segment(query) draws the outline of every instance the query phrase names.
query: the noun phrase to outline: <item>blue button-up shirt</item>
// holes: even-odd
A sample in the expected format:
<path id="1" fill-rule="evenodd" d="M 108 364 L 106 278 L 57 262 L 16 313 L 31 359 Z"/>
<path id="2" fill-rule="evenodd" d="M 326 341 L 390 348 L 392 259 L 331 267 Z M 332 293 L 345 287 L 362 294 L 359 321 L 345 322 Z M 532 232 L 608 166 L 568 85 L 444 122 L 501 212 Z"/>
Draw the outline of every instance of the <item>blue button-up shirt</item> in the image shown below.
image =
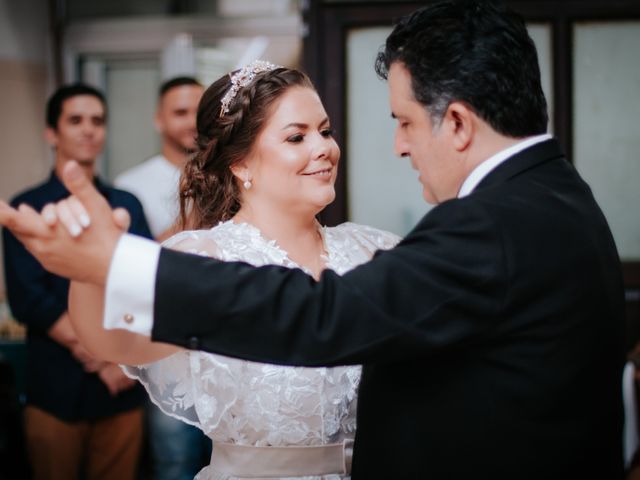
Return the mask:
<path id="1" fill-rule="evenodd" d="M 145 395 L 140 385 L 111 397 L 106 387 L 96 374 L 86 372 L 68 349 L 54 341 L 47 333 L 49 329 L 67 309 L 69 281 L 46 271 L 38 262 L 7 229 L 3 229 L 3 241 L 7 296 L 13 316 L 19 321 L 27 325 L 27 403 L 38 407 L 66 421 L 87 420 L 104 417 L 142 405 Z M 130 213 L 132 222 L 129 231 L 147 238 L 151 236 L 140 202 L 131 194 L 111 187 L 96 179 L 95 185 L 112 207 L 123 207 Z M 67 197 L 69 193 L 53 172 L 47 181 L 16 196 L 10 203 L 15 207 L 24 202 L 39 211 L 48 203 L 55 202 Z"/>

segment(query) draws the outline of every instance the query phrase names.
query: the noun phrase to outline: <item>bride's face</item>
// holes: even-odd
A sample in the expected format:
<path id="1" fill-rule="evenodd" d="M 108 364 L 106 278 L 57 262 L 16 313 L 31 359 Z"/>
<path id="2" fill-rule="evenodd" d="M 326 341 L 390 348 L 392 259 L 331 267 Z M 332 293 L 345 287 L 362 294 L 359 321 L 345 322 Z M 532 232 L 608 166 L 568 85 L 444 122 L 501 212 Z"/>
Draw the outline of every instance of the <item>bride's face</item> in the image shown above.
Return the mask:
<path id="1" fill-rule="evenodd" d="M 268 201 L 278 208 L 297 209 L 316 213 L 334 200 L 335 196 L 334 184 L 336 177 L 340 151 L 334 139 L 327 114 L 316 92 L 307 87 L 291 87 L 272 106 L 271 115 L 257 139 L 244 163 L 248 171 L 253 186 L 246 193 L 247 197 L 262 202 Z"/>

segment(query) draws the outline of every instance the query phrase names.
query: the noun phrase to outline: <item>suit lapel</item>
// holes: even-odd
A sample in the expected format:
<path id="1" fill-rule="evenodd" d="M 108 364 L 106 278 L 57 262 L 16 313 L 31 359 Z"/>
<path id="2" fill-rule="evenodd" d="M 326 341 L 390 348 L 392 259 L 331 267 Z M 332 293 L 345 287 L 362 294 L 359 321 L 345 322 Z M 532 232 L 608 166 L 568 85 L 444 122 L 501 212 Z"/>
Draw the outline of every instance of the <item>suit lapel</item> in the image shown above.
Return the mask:
<path id="1" fill-rule="evenodd" d="M 564 158 L 564 154 L 561 149 L 559 144 L 556 139 L 551 139 L 532 146 L 516 154 L 499 165 L 486 176 L 482 180 L 471 193 L 469 197 L 464 197 L 464 199 L 469 198 L 477 191 L 500 184 L 530 169 L 549 161 L 560 158 Z M 423 228 L 425 223 L 438 208 L 441 204 L 436 206 L 425 214 L 412 230 L 412 232 Z M 456 198 L 442 203 L 456 202 L 461 200 Z"/>
<path id="2" fill-rule="evenodd" d="M 477 191 L 503 182 L 513 177 L 542 163 L 558 158 L 565 157 L 558 142 L 554 138 L 546 141 L 536 144 L 518 153 L 499 165 L 486 176 L 477 186 L 473 191 Z"/>

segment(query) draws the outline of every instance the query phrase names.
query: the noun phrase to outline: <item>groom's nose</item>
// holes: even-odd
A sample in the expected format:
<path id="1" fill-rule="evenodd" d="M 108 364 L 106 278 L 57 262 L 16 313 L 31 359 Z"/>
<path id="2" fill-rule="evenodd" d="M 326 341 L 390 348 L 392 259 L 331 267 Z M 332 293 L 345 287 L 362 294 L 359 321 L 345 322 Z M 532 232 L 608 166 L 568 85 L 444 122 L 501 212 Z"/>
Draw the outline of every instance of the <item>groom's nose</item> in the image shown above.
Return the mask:
<path id="1" fill-rule="evenodd" d="M 394 142 L 394 153 L 399 157 L 405 157 L 409 156 L 409 150 L 410 152 L 409 146 L 404 137 L 404 136 L 400 130 L 400 128 L 397 128 L 395 133 Z"/>

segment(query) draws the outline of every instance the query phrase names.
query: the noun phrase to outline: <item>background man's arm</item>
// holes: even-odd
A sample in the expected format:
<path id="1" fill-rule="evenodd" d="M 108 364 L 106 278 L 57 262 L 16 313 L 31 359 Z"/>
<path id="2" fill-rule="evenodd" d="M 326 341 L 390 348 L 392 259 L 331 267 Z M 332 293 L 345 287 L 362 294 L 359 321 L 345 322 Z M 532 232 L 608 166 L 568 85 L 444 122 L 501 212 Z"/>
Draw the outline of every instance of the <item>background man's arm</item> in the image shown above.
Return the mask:
<path id="1" fill-rule="evenodd" d="M 32 332 L 46 335 L 51 328 L 67 313 L 66 298 L 62 298 L 53 292 L 51 282 L 53 278 L 23 246 L 8 229 L 3 229 L 3 253 L 7 293 L 11 310 L 16 319 L 27 325 Z"/>
<path id="2" fill-rule="evenodd" d="M 80 343 L 70 322 L 67 310 L 66 295 L 61 296 L 59 292 L 53 291 L 53 276 L 45 271 L 38 262 L 8 230 L 3 229 L 3 237 L 4 259 L 8 298 L 12 312 L 17 319 L 28 326 L 31 332 L 47 335 L 56 342 L 68 349 L 87 372 L 96 372 L 106 364 L 91 356 Z"/>

